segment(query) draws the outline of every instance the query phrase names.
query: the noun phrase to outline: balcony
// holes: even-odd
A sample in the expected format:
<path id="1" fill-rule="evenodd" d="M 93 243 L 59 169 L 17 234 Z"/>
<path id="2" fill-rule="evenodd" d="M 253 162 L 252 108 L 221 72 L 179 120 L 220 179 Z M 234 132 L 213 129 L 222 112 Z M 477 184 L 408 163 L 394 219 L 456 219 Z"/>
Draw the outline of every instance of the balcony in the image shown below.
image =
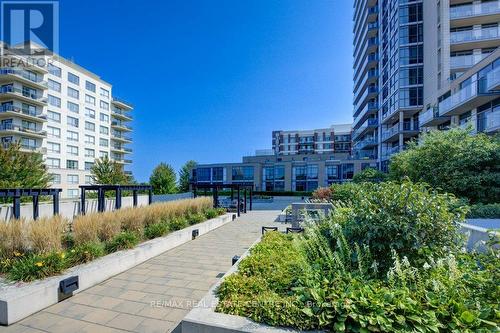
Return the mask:
<path id="1" fill-rule="evenodd" d="M 382 151 L 382 157 L 383 159 L 387 159 L 391 157 L 393 155 L 398 153 L 405 148 L 403 146 L 403 149 L 399 149 L 402 147 L 398 146 L 393 146 L 395 147 L 389 147 Z"/>
<path id="2" fill-rule="evenodd" d="M 430 126 L 434 126 L 439 125 L 448 121 L 452 118 L 451 117 L 441 116 L 439 114 L 439 109 L 438 107 L 434 107 L 427 110 L 419 114 L 419 127 Z"/>
<path id="3" fill-rule="evenodd" d="M 133 161 L 129 159 L 125 159 L 118 157 L 112 157 L 113 160 L 120 164 L 131 164 L 132 162 Z"/>
<path id="4" fill-rule="evenodd" d="M 499 109 L 494 111 L 489 111 L 481 113 L 478 114 L 477 124 L 477 128 L 478 132 L 491 133 L 497 132 L 500 131 L 500 113 Z"/>
<path id="5" fill-rule="evenodd" d="M 115 96 L 113 96 L 112 99 L 112 103 L 116 105 L 121 108 L 128 110 L 134 109 L 132 104 L 128 102 L 123 99 L 119 98 Z"/>
<path id="6" fill-rule="evenodd" d="M 111 122 L 111 126 L 114 128 L 117 128 L 118 130 L 125 131 L 132 131 L 132 127 L 129 126 L 124 122 L 116 120 L 114 120 Z"/>
<path id="7" fill-rule="evenodd" d="M 368 137 L 364 139 L 356 142 L 355 143 L 353 148 L 356 150 L 362 150 L 368 148 L 373 147 L 378 145 L 378 141 L 376 137 Z"/>
<path id="8" fill-rule="evenodd" d="M 132 142 L 132 139 L 129 137 L 124 135 L 120 132 L 116 132 L 112 131 L 111 138 L 111 139 L 116 141 L 128 143 Z"/>
<path id="9" fill-rule="evenodd" d="M 399 134 L 403 134 L 404 138 L 412 137 L 419 133 L 419 128 L 418 123 L 414 122 L 403 122 L 401 127 L 400 122 L 386 130 L 382 131 L 382 141 L 394 141 L 399 140 Z"/>
<path id="10" fill-rule="evenodd" d="M 0 99 L 11 98 L 15 98 L 30 103 L 35 103 L 42 106 L 46 106 L 47 101 L 46 97 L 45 99 L 42 94 L 33 94 L 29 92 L 22 89 L 11 86 L 5 86 L 0 89 Z"/>
<path id="11" fill-rule="evenodd" d="M 41 130 L 41 128 L 29 128 L 23 127 L 9 123 L 4 123 L 6 124 L 0 124 L 0 131 L 4 131 L 10 133 L 14 135 L 20 135 L 32 137 L 37 138 L 45 138 L 47 134 L 46 131 Z"/>
<path id="12" fill-rule="evenodd" d="M 131 121 L 132 120 L 132 116 L 127 112 L 126 111 L 114 108 L 112 108 L 111 113 L 114 118 L 122 119 L 127 121 Z"/>
<path id="13" fill-rule="evenodd" d="M 363 121 L 368 117 L 373 114 L 376 114 L 378 110 L 378 103 L 374 102 L 368 102 L 365 106 L 359 113 L 358 115 L 354 114 L 355 117 L 353 125 L 355 128 L 359 122 Z"/>
<path id="14" fill-rule="evenodd" d="M 18 116 L 18 117 L 33 121 L 46 121 L 47 119 L 46 115 L 44 115 L 40 112 L 38 112 L 24 108 L 19 107 L 11 105 L 2 105 L 4 106 L 0 106 L 0 118 L 3 115 L 8 116 L 6 117 Z"/>
<path id="15" fill-rule="evenodd" d="M 465 50 L 473 48 L 487 48 L 494 47 L 498 46 L 499 32 L 498 27 L 490 27 L 490 28 L 467 30 L 465 31 L 451 32 L 450 35 L 450 51 L 456 51 Z"/>
<path id="16" fill-rule="evenodd" d="M 47 82 L 43 80 L 43 78 L 29 71 L 23 69 L 11 68 L 0 68 L 0 82 L 5 82 L 14 79 L 26 84 L 31 85 L 39 89 L 47 89 Z"/>
<path id="17" fill-rule="evenodd" d="M 479 55 L 467 55 L 450 57 L 450 69 L 454 70 L 457 69 L 465 69 L 473 66 L 479 62 L 487 56 L 489 54 L 481 54 Z"/>
<path id="18" fill-rule="evenodd" d="M 354 86 L 353 93 L 356 95 L 366 87 L 367 85 L 376 84 L 378 80 L 379 74 L 378 68 L 371 68 L 360 77 L 361 80 L 357 80 Z"/>
<path id="19" fill-rule="evenodd" d="M 491 21 L 498 21 L 498 17 L 495 16 L 500 16 L 500 1 L 489 1 L 491 2 L 486 2 L 474 4 L 470 4 L 450 7 L 450 23 L 451 27 L 458 26 L 471 25 L 484 23 L 482 21 L 482 16 L 489 15 L 494 15 Z"/>
<path id="20" fill-rule="evenodd" d="M 121 145 L 112 145 L 111 148 L 111 150 L 119 153 L 132 153 L 132 149 L 131 148 L 127 148 Z"/>
<path id="21" fill-rule="evenodd" d="M 376 118 L 370 118 L 366 120 L 365 121 L 359 128 L 357 128 L 353 133 L 353 139 L 355 139 L 364 134 L 370 129 L 376 129 L 378 125 L 378 119 Z"/>
<path id="22" fill-rule="evenodd" d="M 486 76 L 486 89 L 489 91 L 499 91 L 500 89 L 500 67 L 496 68 L 488 73 Z"/>
<path id="23" fill-rule="evenodd" d="M 439 116 L 445 116 L 458 115 L 468 111 L 492 100 L 499 95 L 490 91 L 487 87 L 488 82 L 493 87 L 497 87 L 499 84 L 498 69 L 496 69 L 487 74 L 486 78 L 483 78 L 478 81 L 474 81 L 446 99 L 439 103 Z"/>

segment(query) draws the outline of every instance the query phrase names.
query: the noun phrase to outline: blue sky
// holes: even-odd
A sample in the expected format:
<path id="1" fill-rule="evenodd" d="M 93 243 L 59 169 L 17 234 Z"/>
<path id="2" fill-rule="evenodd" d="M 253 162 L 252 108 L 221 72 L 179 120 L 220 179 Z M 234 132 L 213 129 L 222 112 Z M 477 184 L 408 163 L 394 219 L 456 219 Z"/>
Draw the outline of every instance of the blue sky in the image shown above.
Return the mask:
<path id="1" fill-rule="evenodd" d="M 189 158 L 201 163 L 238 162 L 243 155 L 252 154 L 255 149 L 271 148 L 271 130 L 319 128 L 352 121 L 352 2 L 336 0 L 287 0 L 167 0 L 163 1 L 95 0 L 78 1 L 60 0 L 60 53 L 112 83 L 114 94 L 134 103 L 132 172 L 138 181 L 147 181 L 152 169 L 160 162 L 170 163 L 177 171 Z"/>

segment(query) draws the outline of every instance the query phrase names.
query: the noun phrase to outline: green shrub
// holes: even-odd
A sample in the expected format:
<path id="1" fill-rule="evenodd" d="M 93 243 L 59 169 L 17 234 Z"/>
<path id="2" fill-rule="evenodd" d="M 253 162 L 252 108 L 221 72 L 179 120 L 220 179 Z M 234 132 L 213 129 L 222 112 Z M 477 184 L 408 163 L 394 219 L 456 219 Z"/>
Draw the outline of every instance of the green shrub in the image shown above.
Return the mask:
<path id="1" fill-rule="evenodd" d="M 170 231 L 175 231 L 180 230 L 188 226 L 188 224 L 187 220 L 183 217 L 175 217 L 177 218 L 172 218 L 168 223 L 168 227 Z"/>
<path id="2" fill-rule="evenodd" d="M 52 252 L 48 254 L 42 255 L 33 254 L 27 255 L 24 258 L 14 261 L 8 272 L 7 277 L 11 280 L 28 282 L 58 274 L 64 270 L 66 266 L 66 257 L 65 253 Z"/>
<path id="3" fill-rule="evenodd" d="M 331 190 L 331 198 L 334 202 L 335 201 L 346 203 L 346 202 L 355 201 L 358 195 L 359 195 L 358 190 L 358 186 L 357 184 L 349 183 L 344 183 L 342 184 L 332 184 L 330 188 Z"/>
<path id="4" fill-rule="evenodd" d="M 105 249 L 103 244 L 99 242 L 89 242 L 80 244 L 71 249 L 68 253 L 67 259 L 70 266 L 74 266 L 88 262 L 105 255 Z"/>
<path id="5" fill-rule="evenodd" d="M 110 253 L 118 251 L 135 247 L 139 242 L 139 238 L 136 233 L 129 231 L 123 231 L 114 237 L 111 241 L 106 244 L 106 252 Z"/>
<path id="6" fill-rule="evenodd" d="M 365 183 L 357 187 L 357 200 L 347 204 L 342 216 L 336 215 L 343 225 L 345 237 L 350 244 L 356 244 L 369 247 L 374 258 L 378 263 L 381 274 L 385 274 L 392 263 L 391 250 L 395 250 L 399 255 L 407 257 L 411 263 L 422 265 L 429 255 L 439 258 L 444 256 L 460 244 L 459 223 L 464 221 L 465 209 L 451 208 L 456 199 L 452 196 L 435 192 L 423 184 L 416 184 L 406 181 L 400 184 L 391 182 L 377 184 Z"/>
<path id="7" fill-rule="evenodd" d="M 471 204 L 469 213 L 467 214 L 467 218 L 500 218 L 500 203 L 494 203 L 492 204 L 480 204 L 472 205 Z"/>
<path id="8" fill-rule="evenodd" d="M 206 219 L 212 219 L 218 216 L 219 214 L 219 213 L 216 208 L 211 208 L 204 211 L 204 216 L 205 214 Z"/>
<path id="9" fill-rule="evenodd" d="M 204 214 L 200 213 L 195 213 L 197 214 L 192 214 L 187 217 L 187 218 L 189 225 L 192 225 L 200 223 L 206 220 L 206 218 Z"/>
<path id="10" fill-rule="evenodd" d="M 216 208 L 216 209 L 219 216 L 222 215 L 226 214 L 227 213 L 227 209 L 222 207 L 220 207 Z"/>
<path id="11" fill-rule="evenodd" d="M 377 183 L 380 182 L 385 181 L 387 178 L 387 174 L 380 171 L 374 168 L 370 167 L 366 168 L 360 172 L 354 175 L 353 180 L 354 183 L 373 182 Z"/>
<path id="12" fill-rule="evenodd" d="M 169 229 L 168 225 L 165 223 L 160 222 L 158 223 L 151 224 L 145 227 L 144 232 L 144 236 L 148 239 L 152 239 L 163 236 L 168 233 Z"/>

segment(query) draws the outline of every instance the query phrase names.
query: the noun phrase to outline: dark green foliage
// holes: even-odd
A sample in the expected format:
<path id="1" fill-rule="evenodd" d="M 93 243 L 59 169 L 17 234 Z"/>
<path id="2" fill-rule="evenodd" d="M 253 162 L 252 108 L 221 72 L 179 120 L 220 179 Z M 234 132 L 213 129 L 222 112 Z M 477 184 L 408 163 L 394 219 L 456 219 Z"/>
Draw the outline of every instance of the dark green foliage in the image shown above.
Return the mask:
<path id="1" fill-rule="evenodd" d="M 219 212 L 214 208 L 210 208 L 212 209 L 207 209 L 204 213 L 204 214 L 207 219 L 211 219 L 216 217 L 219 216 Z"/>
<path id="2" fill-rule="evenodd" d="M 28 282 L 61 273 L 66 267 L 66 259 L 64 253 L 54 253 L 56 252 L 43 255 L 29 254 L 22 258 L 14 261 L 8 272 L 7 277 L 11 280 Z"/>
<path id="3" fill-rule="evenodd" d="M 82 244 L 78 245 L 71 249 L 68 253 L 67 259 L 70 266 L 74 266 L 88 262 L 105 255 L 105 249 L 103 244 L 99 242 L 89 242 Z"/>
<path id="4" fill-rule="evenodd" d="M 187 218 L 189 225 L 192 225 L 197 224 L 206 220 L 206 218 L 204 214 L 200 213 L 196 213 L 194 214 L 190 214 Z"/>
<path id="5" fill-rule="evenodd" d="M 38 153 L 26 152 L 21 151 L 21 145 L 18 143 L 14 143 L 5 148 L 0 144 L 0 188 L 47 188 L 51 180 L 51 178 L 43 161 L 42 155 Z"/>
<path id="6" fill-rule="evenodd" d="M 152 239 L 163 236 L 167 234 L 169 230 L 169 228 L 168 224 L 161 222 L 157 223 L 156 223 L 148 225 L 144 228 L 144 236 L 148 239 Z"/>
<path id="7" fill-rule="evenodd" d="M 418 144 L 413 141 L 406 150 L 392 157 L 390 165 L 390 178 L 394 180 L 401 180 L 407 177 L 414 182 L 425 182 L 437 189 L 454 194 L 458 197 L 468 198 L 471 203 L 500 203 L 500 136 L 488 136 L 484 134 L 471 135 L 467 130 L 457 128 L 447 131 L 432 131 L 422 136 Z"/>
<path id="8" fill-rule="evenodd" d="M 369 167 L 354 175 L 353 180 L 354 183 L 372 182 L 376 182 L 374 183 L 385 181 L 387 178 L 387 174 L 380 171 L 376 169 L 372 168 Z"/>
<path id="9" fill-rule="evenodd" d="M 177 218 L 172 218 L 168 223 L 169 230 L 171 231 L 175 231 L 180 230 L 188 226 L 188 222 L 187 222 L 186 218 L 182 217 L 175 217 Z"/>
<path id="10" fill-rule="evenodd" d="M 197 166 L 197 162 L 190 160 L 184 164 L 179 172 L 179 192 L 188 192 L 189 190 L 189 186 L 191 171 L 193 169 Z"/>
<path id="11" fill-rule="evenodd" d="M 358 188 L 356 184 L 348 183 L 342 184 L 332 184 L 330 188 L 331 190 L 331 197 L 332 201 L 336 201 L 344 203 L 357 200 L 358 192 Z"/>
<path id="12" fill-rule="evenodd" d="M 96 159 L 94 164 L 91 169 L 91 176 L 95 184 L 128 184 L 131 180 L 129 176 L 124 172 L 122 167 L 116 161 L 112 160 L 106 155 L 103 159 Z"/>
<path id="13" fill-rule="evenodd" d="M 114 237 L 110 242 L 106 244 L 106 252 L 110 253 L 118 251 L 135 247 L 139 242 L 139 238 L 136 233 L 129 231 L 123 231 Z"/>
<path id="14" fill-rule="evenodd" d="M 156 194 L 166 194 L 177 193 L 176 176 L 174 169 L 169 165 L 164 163 L 160 163 L 153 171 L 150 177 L 150 184 L 153 188 L 153 192 Z"/>
<path id="15" fill-rule="evenodd" d="M 491 204 L 479 204 L 471 205 L 470 208 L 470 212 L 467 214 L 467 218 L 500 218 L 500 203 L 493 203 Z"/>

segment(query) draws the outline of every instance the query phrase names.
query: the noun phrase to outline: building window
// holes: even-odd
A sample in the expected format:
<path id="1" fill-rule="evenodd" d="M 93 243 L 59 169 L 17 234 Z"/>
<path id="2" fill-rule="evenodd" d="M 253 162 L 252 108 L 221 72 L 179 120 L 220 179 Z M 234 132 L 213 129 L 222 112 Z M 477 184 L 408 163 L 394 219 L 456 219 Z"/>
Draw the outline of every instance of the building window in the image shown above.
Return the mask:
<path id="1" fill-rule="evenodd" d="M 51 168 L 60 168 L 60 159 L 56 158 L 47 158 L 45 162 L 48 167 Z"/>
<path id="2" fill-rule="evenodd" d="M 79 105 L 75 103 L 71 102 L 68 101 L 67 103 L 67 107 L 69 111 L 75 113 L 79 113 Z"/>
<path id="3" fill-rule="evenodd" d="M 79 91 L 70 87 L 68 87 L 67 92 L 68 92 L 68 96 L 76 99 L 79 99 Z"/>
<path id="4" fill-rule="evenodd" d="M 87 108 L 85 108 L 85 115 L 90 118 L 95 119 L 95 111 L 91 109 Z"/>
<path id="5" fill-rule="evenodd" d="M 85 135 L 85 142 L 86 144 L 90 144 L 94 145 L 95 143 L 95 137 L 90 135 Z"/>
<path id="6" fill-rule="evenodd" d="M 105 135 L 109 135 L 109 128 L 105 126 L 100 126 L 100 133 Z"/>
<path id="7" fill-rule="evenodd" d="M 66 160 L 67 164 L 66 165 L 67 169 L 78 169 L 78 161 L 74 160 Z"/>
<path id="8" fill-rule="evenodd" d="M 47 151 L 51 153 L 60 153 L 60 144 L 52 142 L 47 142 Z"/>
<path id="9" fill-rule="evenodd" d="M 48 97 L 48 101 L 49 105 L 60 108 L 61 106 L 61 99 L 57 97 L 53 96 L 49 94 Z"/>
<path id="10" fill-rule="evenodd" d="M 86 94 L 85 97 L 85 102 L 91 105 L 95 106 L 96 101 L 94 97 L 91 96 Z"/>
<path id="11" fill-rule="evenodd" d="M 354 164 L 348 163 L 350 164 L 342 164 L 342 179 L 346 180 L 347 179 L 352 179 L 354 175 Z"/>
<path id="12" fill-rule="evenodd" d="M 212 181 L 217 182 L 222 182 L 224 179 L 224 168 L 222 167 L 216 167 L 212 168 Z"/>
<path id="13" fill-rule="evenodd" d="M 55 127 L 47 126 L 47 136 L 53 138 L 59 138 L 61 137 L 61 133 L 60 129 Z"/>
<path id="14" fill-rule="evenodd" d="M 103 123 L 104 122 L 108 123 L 109 121 L 109 115 L 101 113 L 100 114 L 100 119 Z"/>
<path id="15" fill-rule="evenodd" d="M 48 65 L 48 72 L 52 75 L 59 77 L 61 77 L 61 68 L 54 65 L 50 63 Z"/>
<path id="16" fill-rule="evenodd" d="M 100 96 L 105 98 L 109 99 L 109 91 L 107 89 L 101 88 L 100 89 Z"/>
<path id="17" fill-rule="evenodd" d="M 95 150 L 93 149 L 85 148 L 85 157 L 88 157 L 95 158 Z"/>
<path id="18" fill-rule="evenodd" d="M 79 122 L 78 118 L 76 118 L 68 116 L 67 119 L 67 125 L 69 126 L 78 128 L 79 126 Z"/>
<path id="19" fill-rule="evenodd" d="M 93 179 L 92 176 L 88 175 L 85 175 L 85 184 L 89 185 L 93 183 Z"/>
<path id="20" fill-rule="evenodd" d="M 307 179 L 318 179 L 318 165 L 308 165 L 307 168 Z"/>
<path id="21" fill-rule="evenodd" d="M 109 103 L 106 102 L 101 100 L 100 103 L 100 108 L 105 110 L 109 110 Z"/>
<path id="22" fill-rule="evenodd" d="M 86 120 L 85 125 L 85 129 L 90 131 L 95 132 L 95 124 L 90 122 L 87 122 Z"/>
<path id="23" fill-rule="evenodd" d="M 78 156 L 78 147 L 76 146 L 72 146 L 68 145 L 67 148 L 67 154 L 69 155 Z"/>
<path id="24" fill-rule="evenodd" d="M 61 92 L 61 84 L 53 80 L 49 79 L 48 80 L 48 86 L 49 90 L 55 91 L 57 92 Z"/>
<path id="25" fill-rule="evenodd" d="M 196 180 L 199 182 L 210 182 L 211 180 L 211 169 L 209 168 L 197 168 L 196 171 Z"/>
<path id="26" fill-rule="evenodd" d="M 254 177 L 254 167 L 252 166 L 241 166 L 239 167 L 233 167 L 232 170 L 232 179 L 238 181 L 253 181 Z"/>
<path id="27" fill-rule="evenodd" d="M 61 114 L 56 112 L 51 111 L 47 111 L 47 116 L 48 120 L 52 121 L 53 122 L 61 123 Z"/>
<path id="28" fill-rule="evenodd" d="M 79 176 L 74 174 L 68 174 L 67 176 L 67 180 L 68 184 L 79 184 Z"/>
<path id="29" fill-rule="evenodd" d="M 70 72 L 68 72 L 68 81 L 76 85 L 79 85 L 79 77 L 76 75 Z"/>
<path id="30" fill-rule="evenodd" d="M 88 81 L 86 81 L 85 84 L 85 86 L 87 90 L 95 93 L 96 91 L 96 85 Z"/>
<path id="31" fill-rule="evenodd" d="M 61 184 L 61 175 L 59 174 L 50 174 L 51 178 L 51 180 L 52 184 Z"/>
<path id="32" fill-rule="evenodd" d="M 91 170 L 94 164 L 93 162 L 85 162 L 84 166 L 87 171 Z"/>
<path id="33" fill-rule="evenodd" d="M 107 139 L 101 138 L 100 137 L 99 142 L 100 146 L 103 147 L 108 147 L 109 145 L 109 143 Z"/>
<path id="34" fill-rule="evenodd" d="M 79 190 L 77 189 L 69 189 L 67 190 L 68 196 L 68 198 L 77 198 L 79 195 Z"/>
<path id="35" fill-rule="evenodd" d="M 109 156 L 108 152 L 104 151 L 99 151 L 99 157 L 102 159 L 109 157 Z"/>

